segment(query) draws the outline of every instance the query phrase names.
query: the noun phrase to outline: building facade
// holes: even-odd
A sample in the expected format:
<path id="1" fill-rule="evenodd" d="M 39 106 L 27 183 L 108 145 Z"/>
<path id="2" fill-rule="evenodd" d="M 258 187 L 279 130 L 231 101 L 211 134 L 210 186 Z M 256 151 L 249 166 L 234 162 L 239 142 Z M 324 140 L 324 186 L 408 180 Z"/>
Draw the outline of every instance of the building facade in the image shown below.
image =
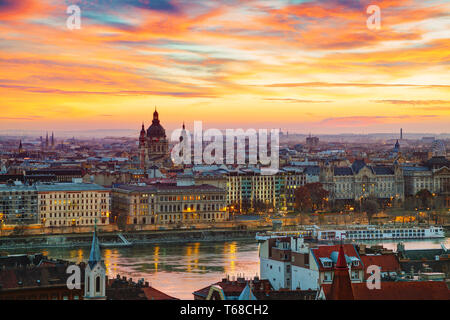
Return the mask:
<path id="1" fill-rule="evenodd" d="M 334 202 L 339 201 L 359 201 L 365 198 L 374 198 L 380 200 L 394 200 L 398 203 L 404 200 L 404 183 L 403 172 L 400 166 L 396 163 L 391 166 L 368 165 L 362 160 L 356 160 L 351 166 L 345 167 L 337 167 L 327 164 L 322 168 L 321 173 L 320 180 L 325 190 L 329 191 L 329 200 Z"/>
<path id="2" fill-rule="evenodd" d="M 420 166 L 404 166 L 403 168 L 405 179 L 405 191 L 406 195 L 415 195 L 419 190 L 426 189 L 433 193 L 438 194 L 446 195 L 450 193 L 450 161 L 443 157 L 433 157 L 426 161 Z"/>
<path id="3" fill-rule="evenodd" d="M 429 191 L 432 195 L 434 199 L 439 199 L 443 206 L 450 207 L 450 161 L 443 156 L 435 156 L 424 162 L 423 162 L 421 166 L 408 166 L 406 165 L 402 167 L 404 175 L 405 191 L 405 195 L 411 197 L 415 196 L 420 191 L 424 189 Z"/>
<path id="4" fill-rule="evenodd" d="M 274 175 L 261 175 L 258 169 L 242 169 L 238 171 L 229 173 L 227 186 L 228 196 L 227 200 L 230 205 L 239 206 L 241 211 L 245 211 L 244 207 L 253 208 L 259 204 L 275 208 L 280 205 L 280 198 L 283 185 L 282 177 L 278 174 Z"/>
<path id="5" fill-rule="evenodd" d="M 59 184 L 41 184 L 35 186 L 37 192 L 40 223 L 46 227 L 92 226 L 96 223 L 99 225 L 105 225 L 109 224 L 110 208 L 110 190 L 96 184 L 74 183 L 61 183 Z"/>
<path id="6" fill-rule="evenodd" d="M 323 283 L 332 283 L 334 274 L 333 268 L 337 263 L 339 245 L 320 245 L 311 247 L 304 243 L 303 238 L 299 237 L 282 237 L 280 238 L 270 238 L 261 243 L 260 250 L 260 271 L 261 279 L 267 279 L 276 290 L 280 289 L 301 290 L 318 290 Z M 364 267 L 361 259 L 355 247 L 349 243 L 344 246 L 349 275 L 352 282 L 364 282 Z"/>
<path id="7" fill-rule="evenodd" d="M 38 206 L 38 195 L 35 187 L 15 182 L 3 185 L 0 184 L 0 224 L 15 225 L 27 225 L 39 223 Z"/>
<path id="8" fill-rule="evenodd" d="M 120 185 L 114 188 L 112 192 L 112 209 L 118 220 L 121 220 L 123 224 L 132 225 L 160 225 L 211 222 L 228 221 L 229 215 L 226 205 L 226 195 L 225 190 L 209 185 L 187 185 L 165 184 L 156 184 L 147 186 L 129 185 Z"/>

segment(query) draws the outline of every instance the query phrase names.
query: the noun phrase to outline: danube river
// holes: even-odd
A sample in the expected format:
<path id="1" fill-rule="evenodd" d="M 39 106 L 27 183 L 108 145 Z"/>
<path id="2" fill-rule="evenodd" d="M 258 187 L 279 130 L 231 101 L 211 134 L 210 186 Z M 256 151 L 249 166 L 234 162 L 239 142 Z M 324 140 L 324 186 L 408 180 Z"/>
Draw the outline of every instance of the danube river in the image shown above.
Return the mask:
<path id="1" fill-rule="evenodd" d="M 121 276 L 132 277 L 134 281 L 143 278 L 156 288 L 172 296 L 182 299 L 193 299 L 193 292 L 221 280 L 226 275 L 235 276 L 241 274 L 248 278 L 259 274 L 258 243 L 252 240 L 244 241 L 239 241 L 183 243 L 177 244 L 158 244 L 136 246 L 131 248 L 109 249 L 103 249 L 102 252 L 109 277 L 114 277 L 118 274 Z M 78 262 L 87 261 L 89 257 L 89 248 L 81 249 L 59 249 L 6 251 L 10 254 L 42 252 L 52 258 L 58 258 Z M 442 242 L 450 249 L 450 238 L 436 240 L 412 241 L 404 241 L 406 249 L 416 249 L 439 248 Z M 390 249 L 396 250 L 396 242 L 383 242 L 384 246 Z M 368 242 L 368 244 L 377 244 L 377 242 Z"/>

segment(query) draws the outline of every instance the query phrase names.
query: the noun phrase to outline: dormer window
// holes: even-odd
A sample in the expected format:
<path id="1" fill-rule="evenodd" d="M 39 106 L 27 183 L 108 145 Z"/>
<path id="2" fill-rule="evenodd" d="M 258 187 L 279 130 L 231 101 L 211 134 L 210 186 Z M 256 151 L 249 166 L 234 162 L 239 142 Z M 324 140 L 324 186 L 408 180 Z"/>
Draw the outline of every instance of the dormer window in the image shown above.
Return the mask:
<path id="1" fill-rule="evenodd" d="M 359 261 L 355 260 L 354 262 L 353 260 L 353 266 L 359 266 Z"/>
<path id="2" fill-rule="evenodd" d="M 333 261 L 330 258 L 324 257 L 320 258 L 319 258 L 322 263 L 323 267 L 326 268 L 331 268 L 332 266 Z"/>

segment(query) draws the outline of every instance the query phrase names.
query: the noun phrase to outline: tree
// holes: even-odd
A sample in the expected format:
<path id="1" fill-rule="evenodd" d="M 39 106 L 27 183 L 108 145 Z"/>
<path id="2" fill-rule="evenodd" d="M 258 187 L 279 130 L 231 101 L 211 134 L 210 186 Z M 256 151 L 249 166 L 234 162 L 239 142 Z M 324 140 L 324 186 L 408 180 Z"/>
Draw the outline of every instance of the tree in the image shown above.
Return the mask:
<path id="1" fill-rule="evenodd" d="M 235 205 L 234 208 L 240 208 L 241 213 L 243 213 L 247 214 L 249 211 L 251 207 L 251 204 L 249 199 L 247 198 L 243 198 L 241 202 Z"/>
<path id="2" fill-rule="evenodd" d="M 373 215 L 378 212 L 379 208 L 378 204 L 375 200 L 371 199 L 365 199 L 362 203 L 362 210 L 366 212 L 368 219 L 370 225 L 371 220 Z"/>
<path id="3" fill-rule="evenodd" d="M 428 190 L 426 189 L 422 189 L 416 193 L 416 199 L 417 197 L 420 201 L 422 209 L 423 208 L 428 208 L 429 206 L 429 198 L 430 200 L 433 196 L 432 193 Z"/>
<path id="4" fill-rule="evenodd" d="M 322 209 L 326 206 L 328 199 L 329 192 L 323 188 L 323 185 L 319 182 L 315 182 L 317 183 L 309 183 L 304 186 L 309 190 L 309 192 L 311 197 L 313 208 L 318 209 Z"/>
<path id="5" fill-rule="evenodd" d="M 295 208 L 300 211 L 311 210 L 312 208 L 312 201 L 310 193 L 307 187 L 305 186 L 301 186 L 295 190 Z"/>

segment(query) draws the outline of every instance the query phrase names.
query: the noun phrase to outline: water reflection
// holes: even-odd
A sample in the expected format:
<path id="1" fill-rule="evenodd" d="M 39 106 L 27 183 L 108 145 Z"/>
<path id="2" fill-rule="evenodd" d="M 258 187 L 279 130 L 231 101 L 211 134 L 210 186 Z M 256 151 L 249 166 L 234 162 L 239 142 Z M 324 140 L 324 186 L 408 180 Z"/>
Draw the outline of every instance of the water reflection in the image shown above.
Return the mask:
<path id="1" fill-rule="evenodd" d="M 143 278 L 153 286 L 173 296 L 183 299 L 193 299 L 192 292 L 218 281 L 227 274 L 233 276 L 241 273 L 248 277 L 252 277 L 259 273 L 258 243 L 251 241 L 213 242 L 202 242 L 178 244 L 160 244 L 136 246 L 131 248 L 103 249 L 102 253 L 108 276 L 113 278 L 117 275 L 131 277 L 134 281 Z M 53 258 L 59 258 L 80 263 L 89 259 L 89 248 L 73 249 L 61 249 L 36 250 L 26 253 L 42 252 Z"/>
<path id="2" fill-rule="evenodd" d="M 218 281 L 227 274 L 231 276 L 242 274 L 247 277 L 252 277 L 259 274 L 258 244 L 253 240 L 247 241 L 211 242 L 184 243 L 180 244 L 160 244 L 136 246 L 131 248 L 103 249 L 102 253 L 109 277 L 114 277 L 118 274 L 136 280 L 143 278 L 156 288 L 168 294 L 181 299 L 193 299 L 192 292 Z M 11 252 L 9 254 L 20 253 L 32 253 L 41 252 L 53 258 L 59 258 L 80 263 L 89 259 L 89 248 L 75 249 L 61 249 L 24 250 Z M 417 241 L 404 241 L 406 249 L 416 249 L 439 248 L 441 240 L 435 240 Z M 396 250 L 396 241 L 387 241 L 382 243 L 386 248 Z M 450 247 L 450 240 L 448 237 L 445 242 L 447 247 Z M 380 243 L 376 241 L 366 242 L 371 245 Z"/>

